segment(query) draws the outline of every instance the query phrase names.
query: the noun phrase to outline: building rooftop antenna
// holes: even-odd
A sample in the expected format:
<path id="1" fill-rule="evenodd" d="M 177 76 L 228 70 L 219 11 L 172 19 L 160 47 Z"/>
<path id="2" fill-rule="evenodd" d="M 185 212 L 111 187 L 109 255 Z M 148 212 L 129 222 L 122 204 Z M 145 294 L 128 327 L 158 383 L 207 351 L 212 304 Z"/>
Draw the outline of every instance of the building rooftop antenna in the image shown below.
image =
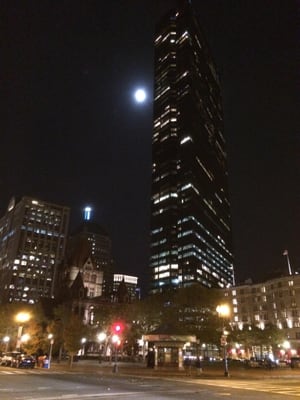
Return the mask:
<path id="1" fill-rule="evenodd" d="M 84 209 L 84 220 L 87 221 L 91 220 L 92 208 L 90 206 L 86 206 Z"/>

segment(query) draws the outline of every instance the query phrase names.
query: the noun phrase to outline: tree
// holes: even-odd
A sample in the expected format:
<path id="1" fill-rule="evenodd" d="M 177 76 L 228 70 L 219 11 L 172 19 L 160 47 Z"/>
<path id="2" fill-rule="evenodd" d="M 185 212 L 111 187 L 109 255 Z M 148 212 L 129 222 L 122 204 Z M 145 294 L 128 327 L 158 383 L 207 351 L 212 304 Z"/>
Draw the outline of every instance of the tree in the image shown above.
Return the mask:
<path id="1" fill-rule="evenodd" d="M 195 334 L 200 341 L 214 344 L 219 343 L 220 337 L 219 327 L 221 323 L 215 312 L 217 305 L 221 300 L 222 293 L 218 290 L 205 288 L 198 285 L 192 285 L 185 288 L 181 288 L 176 291 L 172 290 L 150 296 L 143 300 L 132 304 L 128 309 L 128 318 L 132 323 L 132 327 L 136 333 L 136 337 L 140 337 L 144 334 L 154 331 L 161 326 L 168 327 L 181 334 Z"/>
<path id="2" fill-rule="evenodd" d="M 16 341 L 18 329 L 18 326 L 15 320 L 16 313 L 17 314 L 20 310 L 20 306 L 16 307 L 15 305 L 10 304 L 0 305 L 0 335 L 2 339 L 5 336 L 9 337 L 8 348 L 12 350 L 16 348 Z"/>
<path id="3" fill-rule="evenodd" d="M 62 355 L 63 351 L 68 352 L 71 357 L 70 360 L 70 367 L 72 367 L 74 355 L 77 353 L 80 348 L 81 344 L 81 339 L 85 336 L 88 331 L 88 327 L 84 325 L 81 317 L 75 313 L 71 311 L 70 306 L 67 302 L 56 307 L 53 312 L 53 319 L 47 327 L 47 331 L 53 335 L 54 346 L 53 350 L 54 352 L 58 351 L 58 359 L 60 362 Z"/>
<path id="4" fill-rule="evenodd" d="M 80 347 L 80 343 L 83 336 L 85 336 L 87 329 L 83 324 L 81 319 L 77 314 L 71 313 L 69 317 L 64 326 L 63 331 L 64 344 L 65 350 L 69 353 L 70 357 L 70 367 L 72 367 L 74 355 L 76 355 Z"/>
<path id="5" fill-rule="evenodd" d="M 245 347 L 246 353 L 249 355 L 253 353 L 252 349 L 256 346 L 260 348 L 260 356 L 264 355 L 263 354 L 263 348 L 265 347 L 273 351 L 285 340 L 285 336 L 284 332 L 275 326 L 271 324 L 267 324 L 264 329 L 262 329 L 256 326 L 252 326 L 246 325 L 242 330 L 236 329 L 232 330 L 230 334 L 230 340 L 240 343 Z"/>
<path id="6" fill-rule="evenodd" d="M 222 299 L 222 294 L 220 290 L 209 288 L 201 287 L 198 285 L 191 285 L 193 286 L 186 287 L 179 290 L 174 300 L 177 309 L 177 313 L 179 317 L 179 321 L 188 332 L 197 336 L 198 340 L 203 343 L 218 344 L 220 340 L 220 330 L 222 323 L 216 313 L 216 308 Z"/>
<path id="7" fill-rule="evenodd" d="M 22 334 L 29 334 L 29 340 L 25 342 L 22 342 L 22 351 L 29 353 L 36 353 L 39 348 L 44 348 L 46 345 L 46 329 L 48 321 L 40 304 L 30 305 L 25 305 L 17 303 L 13 303 L 0 306 L 0 336 L 10 336 L 9 348 L 12 350 L 16 349 L 17 343 L 18 328 L 22 325 Z M 28 321 L 21 324 L 21 323 L 16 320 L 16 317 L 20 312 L 27 313 L 30 317 Z"/>

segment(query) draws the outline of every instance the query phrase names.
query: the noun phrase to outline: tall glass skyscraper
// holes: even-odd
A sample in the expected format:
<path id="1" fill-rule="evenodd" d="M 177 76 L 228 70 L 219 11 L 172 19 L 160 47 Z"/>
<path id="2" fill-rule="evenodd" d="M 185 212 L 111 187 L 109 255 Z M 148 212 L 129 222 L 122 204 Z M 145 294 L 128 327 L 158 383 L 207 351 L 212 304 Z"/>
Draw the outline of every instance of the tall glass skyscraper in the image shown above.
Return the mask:
<path id="1" fill-rule="evenodd" d="M 172 11 L 161 20 L 156 29 L 155 42 L 154 113 L 152 152 L 151 243 L 151 293 L 198 283 L 206 287 L 225 287 L 234 283 L 230 204 L 228 196 L 227 180 L 228 176 L 223 121 L 223 113 L 219 79 L 209 49 L 190 2 L 182 2 L 181 8 Z"/>

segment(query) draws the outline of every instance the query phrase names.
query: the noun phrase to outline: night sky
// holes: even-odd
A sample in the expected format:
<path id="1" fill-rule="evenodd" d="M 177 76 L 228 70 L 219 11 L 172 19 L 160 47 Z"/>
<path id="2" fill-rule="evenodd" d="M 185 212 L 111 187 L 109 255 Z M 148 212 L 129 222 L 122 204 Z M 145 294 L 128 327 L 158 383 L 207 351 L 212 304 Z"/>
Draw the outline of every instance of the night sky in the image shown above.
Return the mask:
<path id="1" fill-rule="evenodd" d="M 165 0 L 55 1 L 28 1 L 2 0 L 0 4 L 1 23 L 0 27 L 1 47 L 0 78 L 1 101 L 0 170 L 0 216 L 4 213 L 10 197 L 28 195 L 71 207 L 72 228 L 81 221 L 84 204 L 95 206 L 94 220 L 106 227 L 113 241 L 113 252 L 118 272 L 138 275 L 143 283 L 147 282 L 149 251 L 153 71 L 153 40 L 155 23 L 174 2 Z M 221 76 L 229 170 L 229 186 L 231 199 L 236 278 L 237 283 L 251 276 L 257 282 L 277 270 L 289 271 L 282 250 L 288 249 L 292 269 L 300 268 L 300 223 L 299 68 L 297 20 L 300 16 L 296 0 L 193 0 Z M 144 86 L 148 92 L 147 103 L 135 104 L 132 92 L 139 86 Z"/>

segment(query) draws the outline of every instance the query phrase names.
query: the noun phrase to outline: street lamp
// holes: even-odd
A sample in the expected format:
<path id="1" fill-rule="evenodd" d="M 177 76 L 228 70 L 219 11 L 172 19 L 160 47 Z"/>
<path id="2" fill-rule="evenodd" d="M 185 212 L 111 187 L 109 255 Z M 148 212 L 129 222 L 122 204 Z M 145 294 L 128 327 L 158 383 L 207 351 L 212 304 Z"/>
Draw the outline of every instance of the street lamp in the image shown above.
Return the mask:
<path id="1" fill-rule="evenodd" d="M 230 315 L 230 309 L 228 305 L 226 304 L 222 304 L 217 306 L 216 310 L 218 313 L 220 318 L 222 318 L 222 328 L 221 345 L 223 345 L 224 351 L 224 375 L 225 377 L 229 377 L 228 363 L 227 356 L 227 339 L 228 333 L 225 329 L 225 318 L 228 318 Z"/>
<path id="2" fill-rule="evenodd" d="M 117 358 L 118 358 L 117 352 L 117 348 L 120 343 L 120 339 L 118 335 L 116 334 L 114 334 L 111 339 L 111 340 L 114 345 L 115 355 L 115 362 L 113 368 L 113 372 L 116 373 L 118 372 Z"/>
<path id="3" fill-rule="evenodd" d="M 282 346 L 285 350 L 289 350 L 291 347 L 291 345 L 289 341 L 287 340 L 285 340 L 282 345 Z"/>
<path id="4" fill-rule="evenodd" d="M 108 335 L 104 332 L 100 332 L 102 333 L 99 333 L 97 337 L 98 337 L 99 342 L 102 342 L 106 340 L 107 336 Z"/>
<path id="5" fill-rule="evenodd" d="M 102 332 L 97 335 L 98 340 L 100 343 L 105 342 L 105 344 L 100 346 L 99 347 L 99 363 L 101 363 L 103 354 L 106 355 L 107 349 L 107 344 L 106 340 L 107 338 L 107 334 L 104 332 Z"/>
<path id="6" fill-rule="evenodd" d="M 3 339 L 3 341 L 5 344 L 5 352 L 9 351 L 8 350 L 8 346 L 10 339 L 10 337 L 9 336 L 5 336 Z"/>
<path id="7" fill-rule="evenodd" d="M 107 334 L 104 332 L 100 332 L 97 336 L 98 339 L 100 344 L 99 347 L 99 364 L 101 364 L 103 355 L 106 356 L 107 348 Z M 102 345 L 101 344 L 102 342 L 106 342 Z"/>
<path id="8" fill-rule="evenodd" d="M 29 321 L 30 317 L 30 314 L 25 312 L 21 312 L 16 315 L 15 320 L 19 323 L 17 336 L 16 349 L 18 352 L 21 348 L 22 336 L 23 327 L 23 324 Z"/>
<path id="9" fill-rule="evenodd" d="M 114 323 L 113 324 L 111 328 L 112 332 L 111 340 L 114 345 L 115 355 L 115 363 L 113 368 L 113 372 L 118 372 L 117 359 L 118 355 L 117 354 L 118 345 L 119 346 L 121 342 L 120 337 L 120 335 L 122 335 L 124 329 L 124 325 L 123 322 L 119 321 Z"/>
<path id="10" fill-rule="evenodd" d="M 49 333 L 51 334 L 48 334 L 48 338 L 50 342 L 49 356 L 48 363 L 48 367 L 50 370 L 52 355 L 53 346 L 54 342 L 54 338 L 53 334 Z"/>
<path id="11" fill-rule="evenodd" d="M 81 352 L 81 356 L 84 356 L 85 354 L 85 344 L 87 341 L 87 339 L 86 338 L 82 338 L 81 341 L 82 347 Z"/>
<path id="12" fill-rule="evenodd" d="M 27 342 L 30 338 L 30 335 L 29 334 L 25 334 L 21 336 L 21 340 L 22 344 L 23 342 Z"/>

